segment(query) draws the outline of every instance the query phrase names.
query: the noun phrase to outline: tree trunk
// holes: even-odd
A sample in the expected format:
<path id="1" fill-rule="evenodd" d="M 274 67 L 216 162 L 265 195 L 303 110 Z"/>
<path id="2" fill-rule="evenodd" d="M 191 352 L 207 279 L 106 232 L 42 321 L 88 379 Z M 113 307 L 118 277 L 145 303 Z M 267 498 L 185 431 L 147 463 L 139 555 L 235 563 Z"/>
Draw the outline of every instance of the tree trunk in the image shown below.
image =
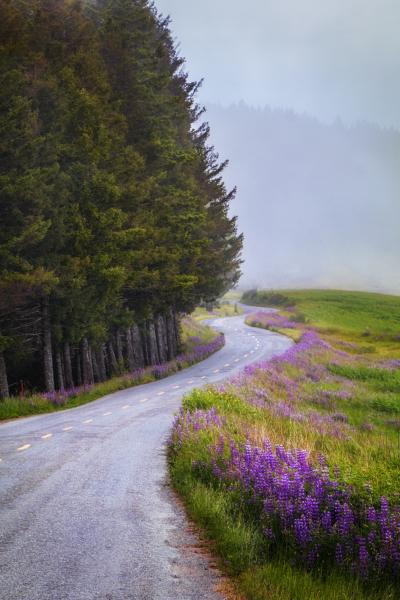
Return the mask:
<path id="1" fill-rule="evenodd" d="M 49 313 L 49 302 L 48 298 L 44 298 L 42 304 L 42 324 L 43 346 L 43 359 L 44 379 L 46 391 L 51 392 L 55 390 L 54 374 L 54 370 L 52 350 L 51 327 Z"/>
<path id="2" fill-rule="evenodd" d="M 90 350 L 88 341 L 86 337 L 81 341 L 82 360 L 83 374 L 83 385 L 89 385 L 93 384 L 94 380 L 93 369 L 92 364 L 90 358 Z"/>
<path id="3" fill-rule="evenodd" d="M 67 389 L 70 389 L 74 387 L 74 382 L 73 377 L 70 346 L 69 342 L 65 341 L 63 350 L 64 358 L 64 366 L 65 384 Z"/>
<path id="4" fill-rule="evenodd" d="M 6 365 L 4 357 L 4 354 L 1 350 L 0 355 L 0 399 L 4 399 L 9 397 L 9 391 L 7 374 Z"/>
<path id="5" fill-rule="evenodd" d="M 167 341 L 168 345 L 168 357 L 171 361 L 177 354 L 177 350 L 176 341 L 174 321 L 171 309 L 166 316 Z"/>
<path id="6" fill-rule="evenodd" d="M 123 338 L 121 329 L 118 329 L 116 336 L 116 340 L 117 358 L 118 363 L 120 372 L 123 372 L 125 369 L 125 364 L 123 352 Z"/>
<path id="7" fill-rule="evenodd" d="M 166 329 L 164 317 L 160 314 L 156 319 L 156 334 L 159 357 L 162 364 L 168 361 L 168 343 L 166 337 Z"/>
<path id="8" fill-rule="evenodd" d="M 134 357 L 136 367 L 143 367 L 146 362 L 145 354 L 145 350 L 142 333 L 138 325 L 134 324 L 131 328 L 131 335 Z"/>
<path id="9" fill-rule="evenodd" d="M 112 342 L 110 340 L 107 345 L 109 358 L 110 362 L 111 372 L 113 375 L 118 374 L 119 371 L 118 364 L 114 350 Z"/>
<path id="10" fill-rule="evenodd" d="M 56 364 L 57 378 L 58 388 L 60 391 L 64 391 L 65 387 L 63 370 L 62 357 L 60 350 L 57 350 L 56 355 Z"/>
<path id="11" fill-rule="evenodd" d="M 155 326 L 153 321 L 149 321 L 147 325 L 148 347 L 150 363 L 152 365 L 158 364 L 160 361 L 158 351 L 156 333 Z"/>
<path id="12" fill-rule="evenodd" d="M 127 327 L 126 332 L 126 338 L 127 358 L 128 368 L 130 372 L 133 372 L 137 365 L 136 365 L 134 349 L 133 344 L 133 339 L 132 329 Z"/>
<path id="13" fill-rule="evenodd" d="M 181 331 L 180 325 L 180 321 L 179 317 L 175 311 L 174 310 L 173 315 L 174 328 L 176 343 L 176 351 L 177 353 L 181 351 L 182 350 Z"/>
<path id="14" fill-rule="evenodd" d="M 101 381 L 105 381 L 107 378 L 107 372 L 105 358 L 104 345 L 102 344 L 97 350 L 96 354 L 97 362 L 99 370 L 100 378 Z"/>
<path id="15" fill-rule="evenodd" d="M 90 350 L 91 359 L 93 370 L 94 378 L 95 382 L 100 382 L 101 380 L 101 376 L 97 360 L 95 351 L 92 350 L 92 347 Z"/>
<path id="16" fill-rule="evenodd" d="M 143 355 L 144 366 L 146 366 L 150 364 L 148 349 L 147 344 L 147 339 L 146 324 L 145 322 L 140 326 L 139 331 L 139 337 Z"/>
<path id="17" fill-rule="evenodd" d="M 81 352 L 79 347 L 76 352 L 76 374 L 77 386 L 81 386 L 83 382 L 82 379 L 82 367 Z"/>

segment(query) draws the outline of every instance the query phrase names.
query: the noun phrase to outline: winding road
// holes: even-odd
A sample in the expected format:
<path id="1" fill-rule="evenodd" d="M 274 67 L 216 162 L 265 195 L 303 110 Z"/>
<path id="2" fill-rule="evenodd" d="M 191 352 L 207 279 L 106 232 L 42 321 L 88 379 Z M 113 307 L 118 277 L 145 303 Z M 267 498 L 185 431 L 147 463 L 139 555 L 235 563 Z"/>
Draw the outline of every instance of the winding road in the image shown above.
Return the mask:
<path id="1" fill-rule="evenodd" d="M 210 325 L 225 333 L 227 343 L 222 350 L 197 365 L 163 380 L 115 393 L 83 406 L 55 413 L 16 420 L 0 425 L 0 600 L 215 600 L 223 598 L 216 590 L 218 574 L 211 566 L 208 558 L 199 551 L 195 535 L 190 530 L 184 512 L 167 484 L 165 444 L 174 414 L 178 410 L 183 395 L 196 387 L 221 381 L 236 374 L 248 364 L 283 353 L 292 344 L 289 339 L 273 333 L 245 326 L 243 316 L 214 319 Z"/>

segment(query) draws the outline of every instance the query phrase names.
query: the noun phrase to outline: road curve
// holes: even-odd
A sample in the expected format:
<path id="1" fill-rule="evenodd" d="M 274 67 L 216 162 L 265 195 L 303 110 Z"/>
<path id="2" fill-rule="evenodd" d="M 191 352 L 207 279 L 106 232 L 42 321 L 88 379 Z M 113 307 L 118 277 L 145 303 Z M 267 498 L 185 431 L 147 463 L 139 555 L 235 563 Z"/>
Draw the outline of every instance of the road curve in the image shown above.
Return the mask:
<path id="1" fill-rule="evenodd" d="M 226 344 L 223 349 L 203 362 L 163 380 L 115 393 L 83 406 L 61 412 L 21 419 L 0 425 L 0 600 L 216 600 L 222 598 L 215 589 L 217 577 L 205 557 L 196 551 L 196 540 L 189 530 L 183 510 L 178 506 L 166 481 L 165 442 L 175 413 L 179 407 L 183 395 L 193 388 L 220 381 L 237 373 L 246 365 L 284 352 L 292 344 L 289 339 L 273 333 L 245 326 L 243 316 L 215 319 L 211 324 L 226 335 Z"/>

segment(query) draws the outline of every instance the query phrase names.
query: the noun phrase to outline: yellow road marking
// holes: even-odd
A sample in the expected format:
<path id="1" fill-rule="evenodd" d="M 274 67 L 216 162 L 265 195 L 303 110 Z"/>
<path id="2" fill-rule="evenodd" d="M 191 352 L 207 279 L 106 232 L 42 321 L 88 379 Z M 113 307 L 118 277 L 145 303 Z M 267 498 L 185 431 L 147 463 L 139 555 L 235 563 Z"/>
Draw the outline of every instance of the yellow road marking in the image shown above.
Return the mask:
<path id="1" fill-rule="evenodd" d="M 46 434 L 42 436 L 41 435 L 41 439 L 47 439 L 53 436 L 53 434 L 51 433 L 47 433 L 49 434 Z"/>
<path id="2" fill-rule="evenodd" d="M 31 444 L 26 444 L 22 446 L 18 448 L 17 447 L 17 451 L 23 451 L 29 449 L 31 446 Z"/>

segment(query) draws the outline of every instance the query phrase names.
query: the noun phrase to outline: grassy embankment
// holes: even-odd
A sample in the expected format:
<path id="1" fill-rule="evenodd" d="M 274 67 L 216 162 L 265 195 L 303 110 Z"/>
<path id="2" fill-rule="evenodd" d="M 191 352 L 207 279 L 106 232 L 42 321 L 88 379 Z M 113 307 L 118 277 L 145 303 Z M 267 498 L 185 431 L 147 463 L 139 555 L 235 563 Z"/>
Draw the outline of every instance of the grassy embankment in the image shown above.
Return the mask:
<path id="1" fill-rule="evenodd" d="M 287 334 L 300 342 L 284 356 L 252 369 L 230 384 L 191 394 L 184 401 L 185 412 L 178 418 L 171 440 L 170 457 L 172 481 L 185 500 L 189 513 L 204 529 L 228 574 L 232 575 L 239 592 L 251 600 L 295 600 L 318 599 L 337 600 L 396 599 L 399 590 L 400 528 L 397 509 L 400 487 L 400 297 L 333 291 L 283 292 L 275 298 L 278 315 L 258 314 L 248 319 L 251 323 Z M 306 452 L 307 466 L 282 456 L 281 445 L 293 452 L 298 448 Z M 243 298 L 248 304 L 271 305 L 271 293 Z M 259 457 L 247 465 L 244 453 L 244 443 Z M 300 503 L 301 489 L 313 503 L 311 510 Z M 273 450 L 259 450 L 267 438 Z M 347 521 L 339 515 L 345 504 L 348 510 Z M 341 494 L 335 509 L 331 496 Z M 266 472 L 271 478 L 267 485 L 264 480 Z"/>
<path id="2" fill-rule="evenodd" d="M 192 316 L 196 321 L 201 321 L 220 317 L 224 317 L 237 316 L 243 313 L 243 311 L 240 306 L 236 303 L 231 303 L 227 301 L 222 301 L 219 306 L 209 310 L 203 307 L 197 307 Z"/>
<path id="3" fill-rule="evenodd" d="M 182 321 L 181 333 L 182 345 L 182 353 L 177 359 L 165 364 L 138 370 L 134 373 L 123 373 L 104 382 L 85 388 L 81 387 L 52 395 L 35 394 L 22 397 L 16 396 L 0 401 L 0 420 L 45 413 L 76 407 L 93 401 L 99 398 L 118 391 L 154 381 L 170 375 L 202 360 L 220 348 L 223 343 L 223 338 L 214 330 L 190 317 L 185 317 Z"/>

